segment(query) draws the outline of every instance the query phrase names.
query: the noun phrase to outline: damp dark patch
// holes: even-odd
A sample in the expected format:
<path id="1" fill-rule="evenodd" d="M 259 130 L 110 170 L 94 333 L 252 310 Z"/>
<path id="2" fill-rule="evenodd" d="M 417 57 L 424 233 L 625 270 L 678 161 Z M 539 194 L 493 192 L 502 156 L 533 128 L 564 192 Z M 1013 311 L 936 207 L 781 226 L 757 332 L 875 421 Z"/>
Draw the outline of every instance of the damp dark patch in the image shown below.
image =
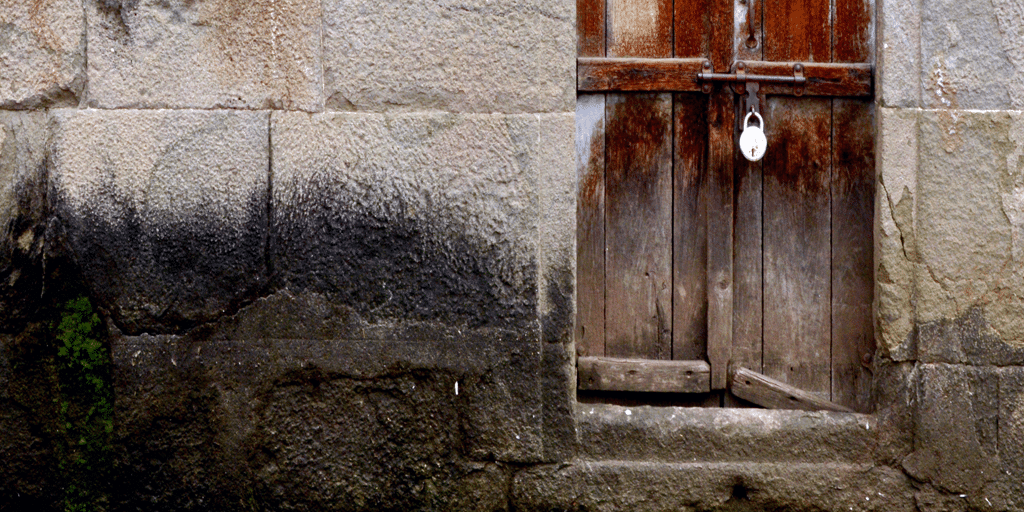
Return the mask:
<path id="1" fill-rule="evenodd" d="M 366 321 L 393 319 L 432 322 L 470 327 L 527 328 L 536 322 L 536 270 L 534 261 L 519 263 L 512 247 L 487 247 L 442 224 L 406 218 L 393 214 L 377 214 L 334 205 L 328 197 L 320 205 L 309 203 L 299 206 L 301 213 L 275 211 L 275 224 L 272 228 L 271 257 L 278 285 L 293 290 L 309 290 L 325 294 L 333 301 L 350 307 Z"/>
<path id="2" fill-rule="evenodd" d="M 125 198 L 112 198 L 111 202 L 121 206 L 115 220 L 89 210 L 73 212 L 58 203 L 57 211 L 69 234 L 68 243 L 80 265 L 83 277 L 104 309 L 121 331 L 128 334 L 181 332 L 234 311 L 256 298 L 266 282 L 265 256 L 267 215 L 265 195 L 254 193 L 246 202 L 247 219 L 238 226 L 231 226 L 211 215 L 184 213 L 176 219 L 150 217 L 130 206 Z"/>
<path id="3" fill-rule="evenodd" d="M 552 343 L 565 342 L 571 340 L 574 320 L 573 299 L 573 293 L 575 282 L 573 271 L 565 266 L 560 266 L 547 269 L 546 278 L 546 296 L 548 308 L 541 316 L 541 325 L 544 341 Z"/>
<path id="4" fill-rule="evenodd" d="M 122 37 L 129 37 L 129 17 L 133 11 L 137 8 L 139 0 L 96 0 L 96 4 L 99 12 L 107 17 L 113 24 L 113 26 Z"/>

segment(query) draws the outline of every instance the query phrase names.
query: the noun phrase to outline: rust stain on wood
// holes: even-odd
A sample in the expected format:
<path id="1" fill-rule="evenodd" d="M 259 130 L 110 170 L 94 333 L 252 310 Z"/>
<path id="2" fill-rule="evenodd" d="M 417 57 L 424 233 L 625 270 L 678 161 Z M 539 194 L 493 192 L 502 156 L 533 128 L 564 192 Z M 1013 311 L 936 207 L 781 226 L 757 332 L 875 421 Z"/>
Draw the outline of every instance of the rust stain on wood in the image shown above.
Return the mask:
<path id="1" fill-rule="evenodd" d="M 871 57 L 872 41 L 872 14 L 874 6 L 873 0 L 835 0 L 835 23 L 833 31 L 834 48 L 833 57 L 833 62 L 869 62 Z"/>
<path id="2" fill-rule="evenodd" d="M 600 57 L 605 55 L 605 44 L 606 40 L 605 27 L 605 13 L 606 9 L 605 0 L 577 0 L 577 8 L 578 56 Z"/>
<path id="3" fill-rule="evenodd" d="M 674 38 L 675 42 L 674 55 L 681 58 L 696 57 L 707 57 L 710 51 L 711 17 L 710 0 L 676 0 L 674 7 L 675 13 Z"/>
<path id="4" fill-rule="evenodd" d="M 605 95 L 581 95 L 577 102 L 577 162 L 578 184 L 577 235 L 577 348 L 580 355 L 603 355 L 605 338 L 605 260 L 604 200 L 605 132 Z"/>
<path id="5" fill-rule="evenodd" d="M 764 59 L 771 61 L 803 61 L 830 62 L 832 56 L 831 47 L 830 2 L 817 0 L 765 0 L 764 13 Z"/>

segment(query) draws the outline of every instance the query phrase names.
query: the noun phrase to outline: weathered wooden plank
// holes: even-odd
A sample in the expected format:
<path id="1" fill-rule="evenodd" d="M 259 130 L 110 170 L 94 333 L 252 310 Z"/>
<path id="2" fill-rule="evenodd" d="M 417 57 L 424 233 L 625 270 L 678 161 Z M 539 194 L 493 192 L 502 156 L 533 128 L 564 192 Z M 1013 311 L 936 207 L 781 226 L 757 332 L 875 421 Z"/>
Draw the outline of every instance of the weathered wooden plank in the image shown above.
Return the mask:
<path id="1" fill-rule="evenodd" d="M 872 313 L 873 289 L 873 241 L 874 159 L 873 104 L 867 100 L 835 99 L 833 106 L 833 174 L 831 184 L 832 208 L 832 400 L 861 412 L 870 412 L 871 373 L 868 367 L 875 349 Z"/>
<path id="2" fill-rule="evenodd" d="M 768 147 L 763 163 L 764 228 L 763 247 L 764 283 L 763 374 L 828 399 L 831 389 L 830 379 L 831 319 L 830 310 L 831 262 L 830 255 L 831 99 L 775 97 L 769 99 L 765 117 Z"/>
<path id="3" fill-rule="evenodd" d="M 689 360 L 706 358 L 707 332 L 707 206 L 705 194 L 707 133 L 707 97 L 702 94 L 676 94 L 674 104 L 675 137 L 673 243 L 673 359 Z"/>
<path id="4" fill-rule="evenodd" d="M 639 360 L 593 357 L 580 357 L 578 361 L 578 388 L 588 390 L 649 392 L 709 393 L 710 367 L 706 362 L 698 360 L 690 361 L 645 361 Z"/>
<path id="5" fill-rule="evenodd" d="M 605 196 L 605 96 L 601 94 L 582 94 L 577 97 L 576 118 L 576 156 L 578 180 L 577 201 L 577 351 L 582 355 L 603 355 L 605 339 L 605 266 L 604 200 Z"/>
<path id="6" fill-rule="evenodd" d="M 734 296 L 732 362 L 756 371 L 762 370 L 762 223 L 762 171 L 760 162 L 749 162 L 737 152 L 735 168 L 736 204 L 734 236 Z"/>
<path id="7" fill-rule="evenodd" d="M 711 30 L 711 10 L 709 6 L 711 0 L 676 0 L 674 4 L 675 15 L 674 20 L 675 25 L 674 30 L 674 56 L 682 58 L 692 57 L 697 58 L 705 58 L 709 55 Z"/>
<path id="8" fill-rule="evenodd" d="M 733 43 L 736 60 L 763 60 L 763 0 L 746 0 L 742 2 L 737 2 L 734 23 L 735 29 Z"/>
<path id="9" fill-rule="evenodd" d="M 872 46 L 872 14 L 874 10 L 874 0 L 835 0 L 835 19 L 833 31 L 834 48 L 832 61 L 837 62 L 870 62 Z"/>
<path id="10" fill-rule="evenodd" d="M 765 0 L 764 11 L 764 58 L 769 61 L 801 61 L 830 62 L 832 58 L 830 11 L 830 2 L 819 0 Z"/>
<path id="11" fill-rule="evenodd" d="M 735 54 L 732 42 L 734 38 L 734 3 L 730 1 L 714 1 L 709 5 L 710 15 L 710 38 L 709 59 L 712 63 L 714 70 L 720 72 L 729 72 L 733 62 Z"/>
<path id="12" fill-rule="evenodd" d="M 605 28 L 606 24 L 605 20 L 606 4 L 605 0 L 577 0 L 577 10 L 578 56 L 595 57 L 604 57 L 606 40 Z"/>
<path id="13" fill-rule="evenodd" d="M 778 381 L 756 372 L 741 367 L 732 372 L 730 380 L 730 391 L 738 397 L 767 408 L 776 409 L 821 410 L 840 412 L 855 412 L 843 406 L 821 398 L 816 395 Z"/>
<path id="14" fill-rule="evenodd" d="M 578 63 L 578 91 L 583 92 L 645 91 L 684 92 L 700 91 L 702 83 L 696 76 L 702 69 L 703 59 L 631 59 L 609 58 L 579 58 Z M 760 84 L 762 94 L 775 94 L 794 95 L 798 86 L 805 96 L 871 97 L 873 93 L 872 70 L 870 64 L 833 64 L 803 63 L 806 82 L 800 86 L 766 83 Z M 771 62 L 751 61 L 746 63 L 748 74 L 793 76 L 794 62 Z"/>
<path id="15" fill-rule="evenodd" d="M 578 63 L 577 87 L 579 91 L 675 91 L 679 92 L 692 91 L 700 91 L 700 86 L 697 81 L 697 75 L 701 70 L 704 59 L 615 59 L 579 58 Z"/>
<path id="16" fill-rule="evenodd" d="M 673 13 L 672 0 L 608 0 L 607 21 L 608 32 L 607 37 L 607 55 L 611 57 L 649 57 L 654 58 L 671 57 L 673 48 L 672 39 L 672 19 Z"/>
<path id="17" fill-rule="evenodd" d="M 654 359 L 671 359 L 671 296 L 672 156 L 672 99 L 670 94 L 610 94 L 607 99 L 606 118 L 607 147 L 605 217 L 606 265 L 606 333 L 605 354 L 609 356 Z"/>
<path id="18" fill-rule="evenodd" d="M 708 271 L 708 357 L 712 370 L 712 389 L 724 389 L 727 383 L 727 364 L 731 357 L 733 326 L 733 186 L 735 103 L 734 97 L 728 89 L 723 88 L 713 93 L 709 101 L 708 118 L 709 129 L 708 146 Z"/>

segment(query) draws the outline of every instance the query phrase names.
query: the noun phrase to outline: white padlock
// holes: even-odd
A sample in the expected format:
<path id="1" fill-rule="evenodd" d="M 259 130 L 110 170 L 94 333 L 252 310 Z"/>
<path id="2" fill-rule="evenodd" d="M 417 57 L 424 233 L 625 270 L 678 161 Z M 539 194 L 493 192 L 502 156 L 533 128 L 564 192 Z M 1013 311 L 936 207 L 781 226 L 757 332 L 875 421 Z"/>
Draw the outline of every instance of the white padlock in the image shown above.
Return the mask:
<path id="1" fill-rule="evenodd" d="M 739 145 L 744 157 L 751 162 L 759 161 L 764 156 L 767 145 L 767 140 L 763 130 L 764 126 L 763 118 L 756 112 L 751 111 L 745 116 L 743 124 L 744 127 L 739 139 Z M 756 116 L 760 126 L 752 126 L 748 124 L 751 116 Z"/>

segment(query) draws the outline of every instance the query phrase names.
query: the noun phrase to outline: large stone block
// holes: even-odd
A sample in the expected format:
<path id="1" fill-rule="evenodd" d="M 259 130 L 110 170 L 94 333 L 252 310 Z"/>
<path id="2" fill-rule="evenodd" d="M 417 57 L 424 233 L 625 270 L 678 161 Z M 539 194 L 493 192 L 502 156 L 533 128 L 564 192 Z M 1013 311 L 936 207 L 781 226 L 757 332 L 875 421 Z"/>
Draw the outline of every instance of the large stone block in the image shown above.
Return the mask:
<path id="1" fill-rule="evenodd" d="M 538 340 L 540 234 L 544 221 L 540 188 L 550 186 L 564 197 L 567 180 L 563 177 L 550 185 L 540 180 L 572 173 L 572 163 L 565 152 L 551 150 L 568 144 L 573 130 L 572 115 L 326 114 L 275 113 L 273 117 L 273 210 L 272 265 L 283 287 L 325 294 L 331 301 L 351 307 L 361 320 L 379 325 L 424 325 L 438 333 L 464 339 L 474 329 L 499 330 L 521 338 Z M 568 261 L 555 259 L 550 277 L 556 285 L 553 302 L 564 302 L 572 287 L 566 280 Z M 567 243 L 564 236 L 551 253 L 564 254 Z M 564 222 L 552 231 L 568 229 Z"/>
<path id="2" fill-rule="evenodd" d="M 1009 510 L 1024 510 L 1024 367 L 1009 367 L 1000 370 L 999 391 L 999 452 L 1002 465 L 1001 469 L 1007 485 L 1006 492 Z"/>
<path id="3" fill-rule="evenodd" d="M 575 2 L 568 0 L 519 0 L 500 2 L 485 0 L 421 2 L 362 0 L 333 0 L 324 2 L 324 79 L 328 110 L 384 111 L 389 110 L 439 110 L 465 112 L 571 112 L 575 96 Z"/>
<path id="4" fill-rule="evenodd" d="M 921 69 L 920 60 L 921 38 L 921 16 L 922 0 L 877 0 L 878 7 L 877 46 L 877 67 L 876 98 L 883 107 L 916 107 L 920 106 L 921 88 Z"/>
<path id="5" fill-rule="evenodd" d="M 922 106 L 936 108 L 967 109 L 1024 109 L 1024 53 L 1019 42 L 1024 38 L 1024 4 L 1014 0 L 983 2 L 951 0 L 924 0 L 921 9 L 921 54 Z"/>
<path id="6" fill-rule="evenodd" d="M 540 433 L 539 386 L 534 378 L 540 355 L 517 344 L 484 345 L 461 342 L 325 341 L 285 340 L 204 341 L 166 336 L 114 339 L 113 354 L 117 407 L 114 436 L 117 465 L 114 501 L 125 508 L 147 505 L 165 509 L 240 509 L 238 503 L 274 510 L 505 510 L 510 473 L 497 461 L 527 462 L 538 458 Z"/>
<path id="7" fill-rule="evenodd" d="M 76 0 L 13 0 L 0 3 L 0 98 L 0 108 L 32 108 L 44 106 L 68 106 L 77 105 L 80 92 L 85 83 L 85 23 L 81 3 Z"/>
<path id="8" fill-rule="evenodd" d="M 916 480 L 929 483 L 947 493 L 960 493 L 975 497 L 984 496 L 983 492 L 992 492 L 1001 479 L 999 458 L 998 435 L 1000 431 L 999 375 L 994 368 L 939 364 L 933 365 L 921 365 L 914 433 L 915 451 L 903 460 L 903 468 Z"/>
<path id="9" fill-rule="evenodd" d="M 1018 112 L 939 111 L 923 111 L 920 124 L 920 163 L 917 180 L 915 238 L 919 261 L 915 266 L 915 298 L 916 320 L 919 324 L 961 318 L 973 308 L 979 307 L 993 338 L 1016 348 L 1024 348 L 1024 168 L 1020 165 L 1024 150 L 1024 117 Z"/>
<path id="10" fill-rule="evenodd" d="M 46 114 L 42 112 L 0 112 L 0 332 L 18 332 L 43 303 L 44 276 L 43 267 L 48 210 L 46 202 L 47 192 L 47 141 L 49 137 Z"/>
<path id="11" fill-rule="evenodd" d="M 312 111 L 322 110 L 321 2 L 312 0 L 206 0 L 84 0 L 88 19 L 89 81 L 86 99 L 89 106 L 108 108 L 231 108 L 254 109 L 276 108 Z"/>
<path id="12" fill-rule="evenodd" d="M 876 266 L 875 277 L 876 319 L 882 353 L 895 361 L 911 360 L 916 357 L 913 334 L 914 324 L 913 295 L 913 266 L 917 259 L 914 229 L 915 198 L 917 187 L 918 159 L 918 110 L 879 108 L 877 118 L 878 145 L 877 150 L 877 171 L 875 241 Z"/>
<path id="13" fill-rule="evenodd" d="M 736 463 L 660 463 L 621 461 L 583 462 L 530 468 L 519 472 L 513 481 L 512 492 L 513 509 L 519 511 L 647 511 L 762 510 L 813 511 L 827 510 L 844 511 L 914 511 L 913 489 L 908 478 L 897 470 L 852 464 Z"/>
<path id="14" fill-rule="evenodd" d="M 174 332 L 221 316 L 253 298 L 265 283 L 268 176 L 268 117 L 267 113 L 227 111 L 82 111 L 56 111 L 52 176 L 54 195 L 51 201 L 88 286 L 119 327 L 126 332 Z"/>

